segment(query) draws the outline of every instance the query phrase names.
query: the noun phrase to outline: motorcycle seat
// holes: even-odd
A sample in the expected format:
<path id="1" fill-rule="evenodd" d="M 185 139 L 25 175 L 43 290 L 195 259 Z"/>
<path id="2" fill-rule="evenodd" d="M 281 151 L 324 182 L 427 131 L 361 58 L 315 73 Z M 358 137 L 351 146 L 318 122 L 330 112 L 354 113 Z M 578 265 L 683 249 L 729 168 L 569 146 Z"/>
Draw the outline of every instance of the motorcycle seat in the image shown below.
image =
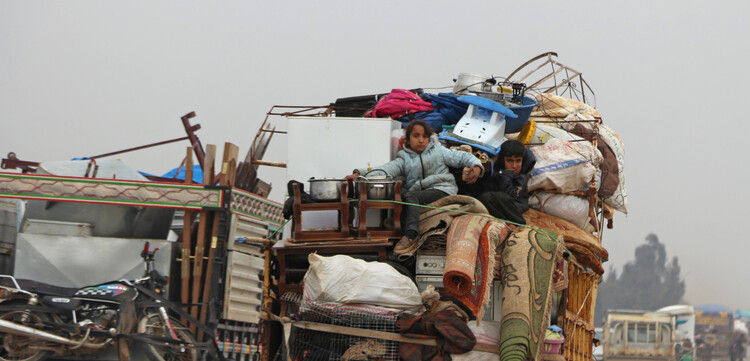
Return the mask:
<path id="1" fill-rule="evenodd" d="M 37 281 L 26 279 L 17 279 L 18 284 L 23 290 L 39 294 L 46 295 L 68 297 L 72 297 L 78 290 L 78 288 L 70 288 L 57 286 Z M 0 285 L 7 287 L 16 287 L 9 278 L 0 278 Z"/>

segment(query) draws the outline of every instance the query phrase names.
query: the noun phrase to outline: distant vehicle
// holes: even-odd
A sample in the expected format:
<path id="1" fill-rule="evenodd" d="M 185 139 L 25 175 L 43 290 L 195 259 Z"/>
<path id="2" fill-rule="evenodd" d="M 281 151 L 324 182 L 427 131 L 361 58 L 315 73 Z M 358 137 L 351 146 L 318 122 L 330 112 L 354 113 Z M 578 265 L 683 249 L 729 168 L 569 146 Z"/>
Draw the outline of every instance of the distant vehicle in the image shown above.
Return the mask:
<path id="1" fill-rule="evenodd" d="M 683 342 L 687 339 L 690 340 L 691 344 L 695 344 L 695 340 L 696 316 L 694 307 L 689 305 L 670 305 L 657 310 L 656 312 L 671 314 L 676 316 L 675 325 L 675 339 L 678 344 Z"/>
<path id="2" fill-rule="evenodd" d="M 603 360 L 632 361 L 648 359 L 652 360 L 673 360 L 675 356 L 675 322 L 676 316 L 664 313 L 630 310 L 608 310 L 605 315 L 605 323 L 603 329 Z"/>
<path id="3" fill-rule="evenodd" d="M 729 359 L 730 348 L 732 341 L 733 326 L 734 326 L 732 309 L 726 306 L 711 304 L 695 306 L 695 332 L 696 336 L 701 335 L 705 343 L 711 346 L 713 358 Z"/>

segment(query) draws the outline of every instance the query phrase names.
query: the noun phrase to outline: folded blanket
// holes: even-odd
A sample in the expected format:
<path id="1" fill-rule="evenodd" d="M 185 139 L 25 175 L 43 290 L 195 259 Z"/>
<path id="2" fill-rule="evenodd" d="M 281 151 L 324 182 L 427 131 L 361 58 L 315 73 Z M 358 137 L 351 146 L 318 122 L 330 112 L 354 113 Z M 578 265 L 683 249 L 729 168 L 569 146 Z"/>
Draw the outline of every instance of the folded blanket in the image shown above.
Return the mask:
<path id="1" fill-rule="evenodd" d="M 420 213 L 419 230 L 419 234 L 413 247 L 398 257 L 401 259 L 412 257 L 416 252 L 425 242 L 431 236 L 446 234 L 454 218 L 469 213 L 488 214 L 487 209 L 479 201 L 472 197 L 461 195 L 454 195 L 445 197 L 427 205 L 429 208 L 422 208 Z"/>
<path id="2" fill-rule="evenodd" d="M 557 217 L 531 209 L 524 213 L 524 215 L 527 225 L 551 231 L 562 236 L 566 243 L 575 243 L 586 248 L 594 254 L 604 260 L 608 260 L 609 256 L 607 250 L 602 247 L 598 238 L 590 233 L 572 223 Z"/>

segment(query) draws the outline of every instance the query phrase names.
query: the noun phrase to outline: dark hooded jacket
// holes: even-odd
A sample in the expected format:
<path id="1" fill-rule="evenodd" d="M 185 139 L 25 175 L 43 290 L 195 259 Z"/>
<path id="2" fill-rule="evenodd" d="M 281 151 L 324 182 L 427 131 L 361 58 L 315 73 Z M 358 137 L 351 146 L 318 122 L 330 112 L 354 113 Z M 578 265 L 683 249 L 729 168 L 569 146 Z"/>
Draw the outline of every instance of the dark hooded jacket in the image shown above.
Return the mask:
<path id="1" fill-rule="evenodd" d="M 484 192 L 493 191 L 503 191 L 509 194 L 517 201 L 525 205 L 523 210 L 528 209 L 528 200 L 529 196 L 527 188 L 529 173 L 535 166 L 536 159 L 532 151 L 527 148 L 524 153 L 520 175 L 515 176 L 509 171 L 503 172 L 504 162 L 500 158 L 496 163 L 496 167 L 493 174 L 487 172 L 475 184 L 468 184 L 464 182 L 459 182 L 459 194 L 472 196 L 476 198 Z M 457 169 L 455 173 L 457 180 L 461 177 L 461 169 Z"/>
<path id="2" fill-rule="evenodd" d="M 527 184 L 530 176 L 530 172 L 534 167 L 536 162 L 536 158 L 531 150 L 527 148 L 523 155 L 521 171 L 518 175 L 514 175 L 512 171 L 504 170 L 504 163 L 502 159 L 498 159 L 498 170 L 486 181 L 485 188 L 488 191 L 502 191 L 508 194 L 515 200 L 517 205 L 522 212 L 528 210 L 528 204 L 529 194 Z"/>

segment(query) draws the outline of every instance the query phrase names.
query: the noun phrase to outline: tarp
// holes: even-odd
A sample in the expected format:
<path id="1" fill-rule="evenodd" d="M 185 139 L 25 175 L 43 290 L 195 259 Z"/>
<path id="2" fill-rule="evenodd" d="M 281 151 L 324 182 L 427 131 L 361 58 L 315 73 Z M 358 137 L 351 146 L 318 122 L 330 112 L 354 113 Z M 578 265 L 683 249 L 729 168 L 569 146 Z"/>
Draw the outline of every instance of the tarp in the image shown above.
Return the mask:
<path id="1" fill-rule="evenodd" d="M 182 167 L 175 168 L 160 176 L 166 178 L 173 178 L 177 180 L 185 180 L 185 166 Z M 203 184 L 203 176 L 202 169 L 200 165 L 193 165 L 193 175 L 192 179 L 194 183 Z M 179 172 L 175 178 L 175 174 L 179 171 Z"/>
<path id="2" fill-rule="evenodd" d="M 697 311 L 701 311 L 709 313 L 713 313 L 726 312 L 733 313 L 732 309 L 726 306 L 715 304 L 705 304 L 701 305 L 695 306 L 695 310 Z"/>
<path id="3" fill-rule="evenodd" d="M 750 319 L 750 310 L 743 310 L 739 309 L 735 311 L 734 316 L 735 318 L 746 319 Z"/>

